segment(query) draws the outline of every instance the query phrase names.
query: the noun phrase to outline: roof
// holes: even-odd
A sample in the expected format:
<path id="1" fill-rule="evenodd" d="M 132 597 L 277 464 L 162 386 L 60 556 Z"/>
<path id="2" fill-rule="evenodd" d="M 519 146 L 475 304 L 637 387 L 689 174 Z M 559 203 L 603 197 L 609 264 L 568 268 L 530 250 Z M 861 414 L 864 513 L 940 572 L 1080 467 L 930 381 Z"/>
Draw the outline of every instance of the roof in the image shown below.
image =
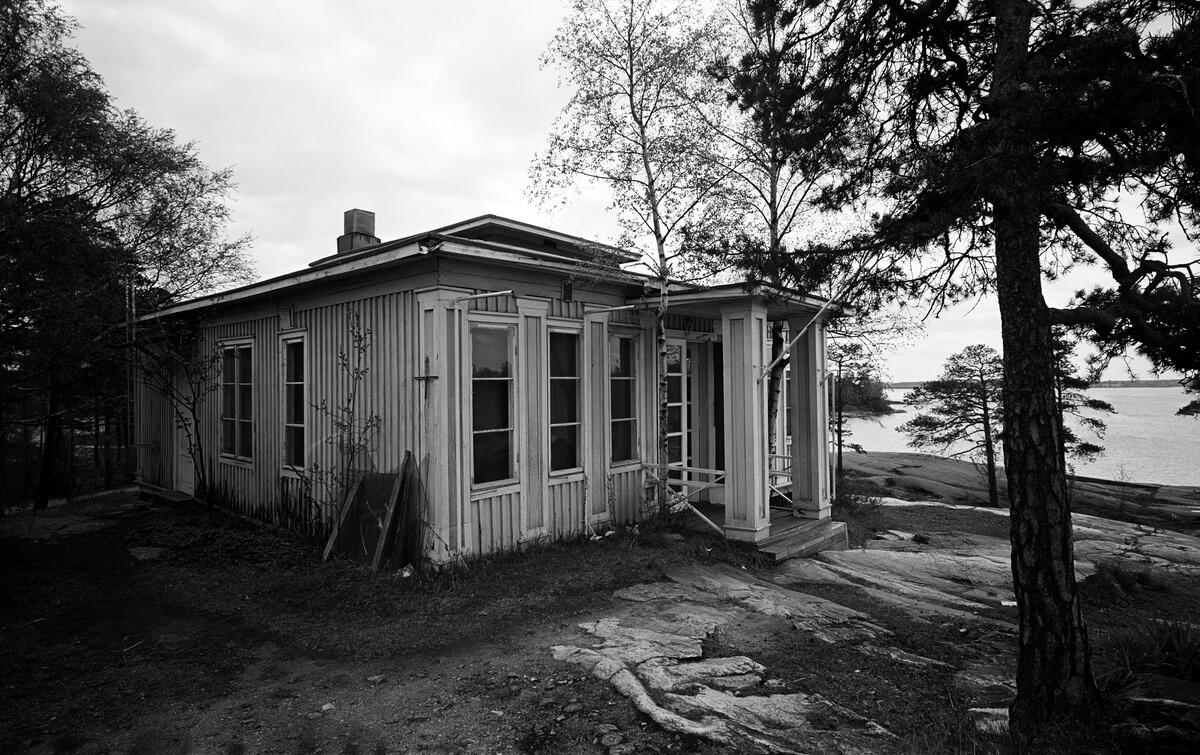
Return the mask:
<path id="1" fill-rule="evenodd" d="M 142 316 L 139 321 L 232 303 L 249 301 L 305 286 L 396 266 L 424 256 L 437 255 L 535 267 L 567 274 L 578 274 L 581 263 L 601 259 L 600 268 L 611 266 L 612 279 L 640 287 L 645 283 L 654 283 L 653 277 L 619 269 L 618 264 L 636 260 L 638 255 L 603 244 L 495 215 L 487 214 L 429 231 L 318 259 L 306 268 L 208 296 L 175 304 Z M 828 307 L 828 300 L 779 287 L 764 285 L 729 284 L 707 287 L 671 281 L 670 310 L 711 316 L 714 306 L 752 296 L 764 298 L 770 319 L 817 312 Z M 643 296 L 627 300 L 641 302 Z"/>
<path id="2" fill-rule="evenodd" d="M 390 267 L 421 256 L 436 254 L 484 258 L 495 261 L 532 265 L 566 273 L 577 272 L 581 262 L 590 262 L 599 257 L 612 266 L 614 281 L 628 276 L 643 280 L 646 276 L 620 270 L 618 264 L 637 260 L 637 255 L 608 245 L 491 214 L 487 214 L 436 229 L 321 258 L 312 263 L 306 268 L 218 293 L 175 304 L 138 318 L 142 320 L 275 294 L 296 287 L 354 275 L 370 269 Z"/>
<path id="3" fill-rule="evenodd" d="M 839 310 L 829 299 L 810 295 L 799 291 L 769 284 L 754 284 L 735 283 L 713 286 L 693 291 L 670 294 L 668 308 L 672 311 L 688 314 L 712 315 L 714 308 L 726 303 L 732 303 L 754 297 L 763 299 L 766 305 L 768 319 L 782 319 L 795 315 L 812 315 L 826 309 L 832 309 L 835 313 Z"/>
<path id="4" fill-rule="evenodd" d="M 351 251 L 327 256 L 310 263 L 310 267 L 320 267 L 351 258 L 370 256 L 410 242 L 432 236 L 451 237 L 464 240 L 486 242 L 498 247 L 549 253 L 577 260 L 591 261 L 598 257 L 610 257 L 615 264 L 636 261 L 639 255 L 609 245 L 492 214 L 486 214 L 463 221 L 392 241 L 383 242 Z"/>

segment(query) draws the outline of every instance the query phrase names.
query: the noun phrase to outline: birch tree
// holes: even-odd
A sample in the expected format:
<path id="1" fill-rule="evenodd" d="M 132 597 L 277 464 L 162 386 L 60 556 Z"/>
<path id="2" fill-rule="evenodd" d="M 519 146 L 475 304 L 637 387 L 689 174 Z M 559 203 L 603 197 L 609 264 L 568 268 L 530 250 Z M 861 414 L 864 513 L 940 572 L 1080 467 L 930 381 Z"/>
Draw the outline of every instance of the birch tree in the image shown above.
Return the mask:
<path id="1" fill-rule="evenodd" d="M 659 429 L 655 494 L 660 511 L 669 505 L 667 442 L 667 345 L 664 323 L 672 280 L 680 276 L 686 261 L 678 241 L 684 223 L 700 226 L 716 221 L 719 195 L 727 172 L 713 157 L 713 145 L 704 119 L 696 116 L 696 108 L 714 104 L 702 73 L 713 39 L 713 27 L 686 3 L 665 3 L 658 0 L 576 0 L 542 57 L 542 64 L 560 70 L 560 84 L 571 89 L 571 97 L 556 121 L 545 151 L 536 157 L 531 168 L 531 194 L 543 203 L 555 199 L 577 182 L 600 184 L 610 191 L 613 209 L 626 232 L 626 243 L 645 238 L 651 247 L 644 263 L 650 270 L 656 290 L 647 289 L 647 298 L 653 298 L 657 324 Z"/>

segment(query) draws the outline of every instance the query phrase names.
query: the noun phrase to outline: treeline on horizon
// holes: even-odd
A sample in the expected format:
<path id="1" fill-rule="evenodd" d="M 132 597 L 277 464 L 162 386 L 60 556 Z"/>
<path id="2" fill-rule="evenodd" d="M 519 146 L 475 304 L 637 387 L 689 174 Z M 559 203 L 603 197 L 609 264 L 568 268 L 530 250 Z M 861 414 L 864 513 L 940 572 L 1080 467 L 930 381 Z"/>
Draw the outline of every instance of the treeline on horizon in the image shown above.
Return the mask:
<path id="1" fill-rule="evenodd" d="M 1117 380 L 1097 381 L 1089 387 L 1093 388 L 1172 387 L 1178 388 L 1182 387 L 1177 379 L 1136 379 L 1134 380 Z M 908 382 L 892 382 L 883 384 L 884 389 L 910 389 L 918 387 L 929 381 L 910 381 Z"/>

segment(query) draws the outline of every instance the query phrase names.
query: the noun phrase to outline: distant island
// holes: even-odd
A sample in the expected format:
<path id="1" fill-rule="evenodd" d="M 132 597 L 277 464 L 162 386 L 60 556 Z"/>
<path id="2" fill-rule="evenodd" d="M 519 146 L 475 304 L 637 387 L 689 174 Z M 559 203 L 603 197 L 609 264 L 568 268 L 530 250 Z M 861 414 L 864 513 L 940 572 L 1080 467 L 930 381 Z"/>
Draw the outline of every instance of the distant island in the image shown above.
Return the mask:
<path id="1" fill-rule="evenodd" d="M 1179 379 L 1157 379 L 1153 380 L 1117 380 L 1099 381 L 1091 387 L 1095 388 L 1115 388 L 1180 387 Z M 883 384 L 886 389 L 912 389 L 922 385 L 924 381 L 916 381 L 914 382 L 896 382 Z"/>

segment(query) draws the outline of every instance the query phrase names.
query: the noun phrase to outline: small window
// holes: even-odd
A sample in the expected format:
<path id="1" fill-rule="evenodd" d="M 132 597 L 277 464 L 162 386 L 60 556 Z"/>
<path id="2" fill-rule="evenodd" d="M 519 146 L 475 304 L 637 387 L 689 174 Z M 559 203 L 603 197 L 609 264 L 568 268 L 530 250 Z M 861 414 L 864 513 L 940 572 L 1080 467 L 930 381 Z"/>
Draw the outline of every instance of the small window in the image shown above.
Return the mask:
<path id="1" fill-rule="evenodd" d="M 610 376 L 611 462 L 619 462 L 637 459 L 639 454 L 637 439 L 635 353 L 635 339 L 611 335 L 609 342 Z"/>
<path id="2" fill-rule="evenodd" d="M 301 469 L 306 466 L 306 395 L 304 375 L 304 343 L 301 339 L 284 342 L 284 409 L 283 413 L 284 447 L 284 465 L 292 468 Z"/>
<path id="3" fill-rule="evenodd" d="M 579 362 L 580 338 L 577 334 L 554 332 L 549 335 L 550 425 L 550 471 L 558 471 L 580 467 L 581 413 L 580 409 L 581 385 L 581 372 Z"/>
<path id="4" fill-rule="evenodd" d="M 514 328 L 510 326 L 483 324 L 471 324 L 472 377 L 471 382 L 473 482 L 479 484 L 514 478 L 514 403 L 513 350 Z"/>
<path id="5" fill-rule="evenodd" d="M 221 431 L 221 454 L 247 460 L 253 458 L 253 437 L 252 404 L 253 400 L 251 347 L 246 345 L 224 347 L 222 351 L 222 369 L 221 374 L 222 396 Z"/>

